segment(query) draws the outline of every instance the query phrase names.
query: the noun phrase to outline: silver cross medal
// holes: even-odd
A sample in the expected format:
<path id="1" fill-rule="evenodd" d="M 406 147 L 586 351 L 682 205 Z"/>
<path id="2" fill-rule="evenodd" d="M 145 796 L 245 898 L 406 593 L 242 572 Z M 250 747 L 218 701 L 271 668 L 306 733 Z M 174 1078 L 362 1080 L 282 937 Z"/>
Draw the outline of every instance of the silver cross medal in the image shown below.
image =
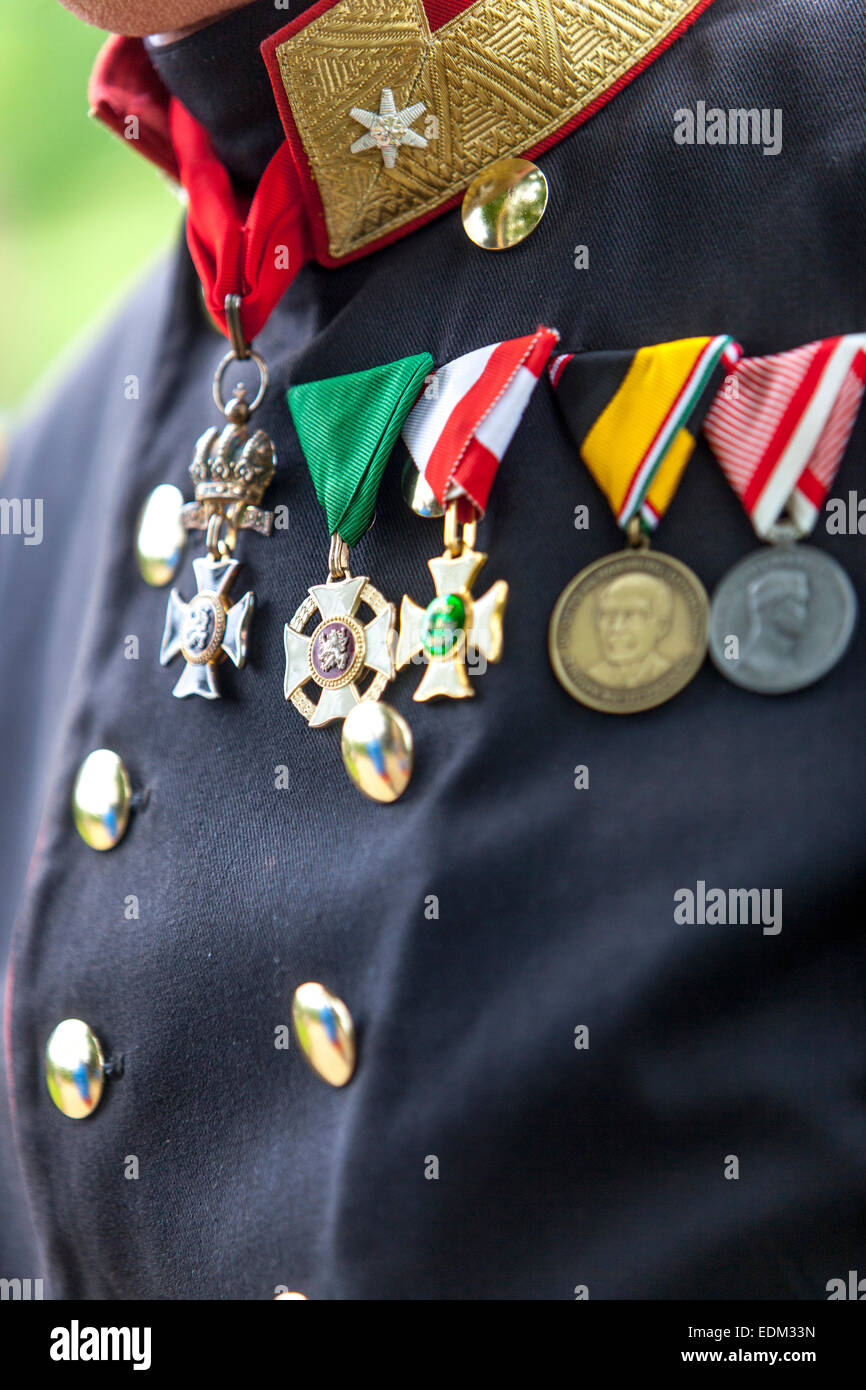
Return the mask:
<path id="1" fill-rule="evenodd" d="M 350 149 L 353 154 L 376 148 L 380 150 L 385 167 L 390 170 L 394 167 L 400 146 L 405 145 L 426 149 L 429 141 L 410 127 L 427 110 L 425 102 L 419 102 L 397 111 L 391 88 L 382 90 L 379 112 L 371 112 L 361 108 L 353 108 L 350 113 L 353 119 L 367 128 L 367 132 L 352 143 Z"/>
<path id="2" fill-rule="evenodd" d="M 171 693 L 178 698 L 196 695 L 209 700 L 221 698 L 214 669 L 228 657 L 239 670 L 245 664 L 248 633 L 254 610 L 254 594 L 247 590 L 236 604 L 228 595 L 241 563 L 231 558 L 238 531 L 251 530 L 270 536 L 275 516 L 259 506 L 274 475 L 276 459 L 272 441 L 262 429 L 248 430 L 249 417 L 264 396 L 268 382 L 267 368 L 259 355 L 244 344 L 240 324 L 240 298 L 230 295 L 224 301 L 233 345 L 217 367 L 213 391 L 227 421 L 221 432 L 212 426 L 198 439 L 189 472 L 195 486 L 195 500 L 183 506 L 181 516 L 186 530 L 205 530 L 208 554 L 193 561 L 197 591 L 188 603 L 175 588 L 170 593 L 159 659 L 163 667 L 180 654 L 187 663 Z M 237 385 L 228 403 L 222 398 L 222 379 L 228 365 L 244 356 L 252 358 L 260 373 L 260 387 L 253 401 L 247 403 L 244 385 Z"/>
<path id="3" fill-rule="evenodd" d="M 227 655 L 239 670 L 245 663 L 248 633 L 253 614 L 254 598 L 252 591 L 247 591 L 237 603 L 232 603 L 227 594 L 241 563 L 232 559 L 213 560 L 207 556 L 192 561 L 198 593 L 187 603 L 175 588 L 170 593 L 160 654 L 160 665 L 166 665 L 181 653 L 187 663 L 172 692 L 175 697 L 182 698 L 195 694 L 208 699 L 221 698 L 213 670 Z"/>

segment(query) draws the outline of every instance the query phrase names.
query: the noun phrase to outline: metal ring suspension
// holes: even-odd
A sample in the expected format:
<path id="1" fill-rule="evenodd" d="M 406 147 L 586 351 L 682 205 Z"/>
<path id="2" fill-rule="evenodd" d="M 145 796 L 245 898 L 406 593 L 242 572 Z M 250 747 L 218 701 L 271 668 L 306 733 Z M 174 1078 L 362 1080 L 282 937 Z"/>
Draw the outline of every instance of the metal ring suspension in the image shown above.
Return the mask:
<path id="1" fill-rule="evenodd" d="M 232 350 L 237 360 L 246 360 L 250 355 L 251 350 L 244 337 L 241 320 L 241 314 L 242 296 L 234 294 L 225 296 L 224 311 Z"/>
<path id="2" fill-rule="evenodd" d="M 250 415 L 261 403 L 269 385 L 269 374 L 265 361 L 246 341 L 242 330 L 241 315 L 242 298 L 238 295 L 227 295 L 224 304 L 226 323 L 231 346 L 220 362 L 215 373 L 213 385 L 213 398 L 219 410 L 225 415 L 232 402 L 224 401 L 222 388 L 223 378 L 230 362 L 252 360 L 258 370 L 260 378 L 260 384 L 255 396 L 248 406 Z M 240 388 L 236 388 L 235 396 L 239 394 Z"/>
<path id="3" fill-rule="evenodd" d="M 351 576 L 349 565 L 349 547 L 338 533 L 334 533 L 330 539 L 328 563 L 329 573 L 329 582 L 338 582 Z"/>
<path id="4" fill-rule="evenodd" d="M 461 531 L 458 520 L 459 501 L 455 500 L 448 503 L 444 520 L 444 540 L 445 548 L 452 558 L 459 558 L 465 546 L 473 550 L 477 534 L 477 521 L 472 521 L 464 524 Z"/>
<path id="5" fill-rule="evenodd" d="M 771 544 L 786 545 L 793 544 L 802 539 L 807 533 L 792 517 L 780 517 L 769 529 L 763 538 Z"/>
<path id="6" fill-rule="evenodd" d="M 208 553 L 212 559 L 223 558 L 229 558 L 234 550 L 237 538 L 237 528 L 233 517 L 220 510 L 212 512 L 208 520 L 206 535 L 206 544 Z"/>

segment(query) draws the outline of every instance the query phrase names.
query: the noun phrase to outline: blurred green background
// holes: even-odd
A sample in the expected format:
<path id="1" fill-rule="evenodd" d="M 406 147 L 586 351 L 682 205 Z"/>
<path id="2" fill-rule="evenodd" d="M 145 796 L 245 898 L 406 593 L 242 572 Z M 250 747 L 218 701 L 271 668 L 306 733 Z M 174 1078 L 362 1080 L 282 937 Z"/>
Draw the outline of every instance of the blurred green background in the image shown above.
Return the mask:
<path id="1" fill-rule="evenodd" d="M 0 40 L 0 286 L 0 413 L 18 406 L 61 350 L 107 307 L 148 261 L 177 234 L 182 209 L 165 179 L 135 150 L 88 117 L 87 84 L 94 57 L 106 35 L 78 22 L 54 0 L 4 0 Z"/>

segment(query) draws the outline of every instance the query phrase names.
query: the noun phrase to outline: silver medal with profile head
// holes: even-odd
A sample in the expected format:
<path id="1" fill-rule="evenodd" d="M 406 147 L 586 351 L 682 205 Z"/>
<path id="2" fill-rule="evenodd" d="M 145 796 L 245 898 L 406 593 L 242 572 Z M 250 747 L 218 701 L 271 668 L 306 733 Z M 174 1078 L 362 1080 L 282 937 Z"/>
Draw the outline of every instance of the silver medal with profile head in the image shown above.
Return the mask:
<path id="1" fill-rule="evenodd" d="M 710 656 L 717 668 L 733 683 L 762 694 L 785 694 L 801 689 L 824 677 L 840 660 L 849 645 L 857 619 L 857 598 L 848 576 L 832 557 L 812 546 L 782 542 L 754 552 L 734 566 L 717 587 L 711 605 L 709 643 Z"/>

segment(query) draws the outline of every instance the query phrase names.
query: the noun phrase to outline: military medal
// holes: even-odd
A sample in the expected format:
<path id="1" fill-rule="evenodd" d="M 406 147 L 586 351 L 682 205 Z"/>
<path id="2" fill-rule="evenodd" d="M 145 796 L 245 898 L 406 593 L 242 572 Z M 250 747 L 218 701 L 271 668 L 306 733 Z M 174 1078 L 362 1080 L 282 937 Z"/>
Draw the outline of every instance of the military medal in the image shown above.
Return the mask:
<path id="1" fill-rule="evenodd" d="M 426 666 L 412 698 L 420 703 L 438 697 L 461 699 L 475 695 L 466 671 L 500 659 L 503 646 L 503 621 L 509 586 L 499 579 L 482 596 L 473 596 L 474 584 L 488 556 L 475 549 L 477 519 L 483 515 L 498 467 L 558 338 L 555 330 L 539 327 L 536 333 L 473 351 L 439 369 L 407 419 L 402 432 L 413 458 L 403 474 L 403 494 L 417 515 L 445 517 L 445 551 L 428 562 L 435 594 L 425 607 L 406 594 L 402 600 L 396 662 L 399 670 L 420 658 Z"/>
<path id="2" fill-rule="evenodd" d="M 282 146 L 270 161 L 251 200 L 236 196 L 228 171 L 215 154 L 207 132 L 179 102 L 172 101 L 167 117 L 175 173 L 187 196 L 186 235 L 189 252 L 200 279 L 205 306 L 215 326 L 228 337 L 230 348 L 217 367 L 213 385 L 214 400 L 225 419 L 223 430 L 209 429 L 198 441 L 190 468 L 195 500 L 184 505 L 178 489 L 165 485 L 155 488 L 140 512 L 136 543 L 138 566 L 145 581 L 158 587 L 170 583 L 180 562 L 186 533 L 204 531 L 207 554 L 194 562 L 196 591 L 188 597 L 173 589 L 168 602 L 159 662 L 166 665 L 181 657 L 184 665 L 172 692 L 180 699 L 194 694 L 213 701 L 220 696 L 216 669 L 227 660 L 243 668 L 254 607 L 254 594 L 239 583 L 240 562 L 233 557 L 238 534 L 248 530 L 267 537 L 273 528 L 273 514 L 261 508 L 262 497 L 271 482 L 277 460 L 268 434 L 248 424 L 269 388 L 266 363 L 250 346 L 307 256 L 306 231 L 297 203 L 294 167 L 288 146 Z M 253 399 L 248 401 L 244 387 L 238 384 L 227 401 L 222 386 L 227 371 L 239 362 L 252 362 L 260 379 Z"/>
<path id="3" fill-rule="evenodd" d="M 284 629 L 285 661 L 284 697 L 292 702 L 312 728 L 345 718 L 361 698 L 359 684 L 367 670 L 376 674 L 364 693 L 366 698 L 377 699 L 394 675 L 393 636 L 395 609 L 370 582 L 366 576 L 352 577 L 345 567 L 349 556 L 343 551 L 343 559 L 324 584 L 314 586 Z M 366 624 L 356 614 L 363 603 L 376 615 Z M 304 692 L 304 686 L 313 683 L 320 693 L 315 704 Z M 311 618 L 315 619 L 312 633 L 304 635 Z"/>
<path id="4" fill-rule="evenodd" d="M 704 433 L 760 538 L 771 544 L 740 561 L 721 581 L 712 599 L 708 648 L 715 666 L 733 683 L 762 694 L 783 694 L 806 687 L 824 676 L 845 654 L 857 620 L 857 600 L 852 584 L 839 564 L 822 550 L 798 542 L 812 532 L 841 462 L 861 401 L 866 373 L 866 335 L 847 335 L 813 343 L 770 357 L 745 359 L 737 366 L 730 389 L 720 392 L 703 422 Z"/>
<path id="5" fill-rule="evenodd" d="M 857 620 L 857 597 L 847 574 L 833 558 L 814 547 L 796 543 L 793 538 L 747 556 L 724 577 L 713 595 L 710 619 L 709 651 L 714 664 L 731 682 L 762 694 L 783 694 L 803 688 L 820 679 L 834 667 L 848 648 Z"/>
<path id="6" fill-rule="evenodd" d="M 626 550 L 591 563 L 568 584 L 555 605 L 549 625 L 549 656 L 556 677 L 571 696 L 585 705 L 609 713 L 631 713 L 653 708 L 677 694 L 695 676 L 706 655 L 709 603 L 702 581 L 681 561 L 649 549 L 649 538 L 673 497 L 694 446 L 694 430 L 727 368 L 739 358 L 739 347 L 727 336 L 669 342 L 630 353 L 564 355 L 553 362 L 550 374 L 555 393 L 586 465 L 602 488 L 627 539 Z M 598 415 L 599 394 L 608 402 Z"/>
<path id="7" fill-rule="evenodd" d="M 249 628 L 254 610 L 254 595 L 249 590 L 237 599 L 232 593 L 241 563 L 232 558 L 239 530 L 252 530 L 267 537 L 271 532 L 274 516 L 259 505 L 272 479 L 276 460 L 272 443 L 264 430 L 249 431 L 249 418 L 267 392 L 268 376 L 264 360 L 247 346 L 241 333 L 238 297 L 229 297 L 225 311 L 232 327 L 233 345 L 217 367 L 213 389 L 214 399 L 228 421 L 221 432 L 212 427 L 199 438 L 190 468 L 195 500 L 182 508 L 181 519 L 186 529 L 206 532 L 207 555 L 192 562 L 198 591 L 186 601 L 176 588 L 170 592 L 159 660 L 165 666 L 180 655 L 186 664 L 172 692 L 176 698 L 198 695 L 211 700 L 220 697 L 215 668 L 228 657 L 239 670 L 245 663 Z M 255 399 L 248 404 L 243 386 L 237 386 L 227 403 L 222 398 L 222 383 L 226 369 L 237 360 L 253 359 L 261 378 Z"/>
<path id="8" fill-rule="evenodd" d="M 177 699 L 196 694 L 211 699 L 220 698 L 213 669 L 227 655 L 239 670 L 245 662 L 248 629 L 253 613 L 254 601 L 252 591 L 247 591 L 238 603 L 233 603 L 228 593 L 240 564 L 233 560 L 215 560 L 209 557 L 196 559 L 193 563 L 198 592 L 186 603 L 174 588 L 170 595 L 159 662 L 165 665 L 180 653 L 187 663 L 172 692 Z"/>
<path id="9" fill-rule="evenodd" d="M 312 587 L 284 628 L 285 669 L 283 693 L 313 729 L 343 720 L 341 747 L 345 767 L 353 783 L 367 795 L 382 802 L 397 800 L 409 782 L 412 764 L 412 737 L 406 721 L 380 698 L 394 674 L 395 608 L 365 576 L 351 574 L 349 552 L 371 524 L 383 471 L 399 431 L 434 363 L 427 353 L 361 372 L 292 387 L 288 394 L 289 406 L 320 504 L 325 511 L 330 537 L 327 578 Z"/>
<path id="10" fill-rule="evenodd" d="M 467 677 L 466 667 L 469 646 L 487 661 L 498 662 L 502 651 L 502 624 L 508 593 L 508 584 L 498 580 L 481 598 L 473 599 L 472 586 L 488 556 L 474 549 L 476 527 L 474 522 L 464 525 L 461 536 L 457 520 L 457 503 L 452 501 L 445 516 L 445 550 L 442 556 L 428 561 L 436 595 L 425 609 L 405 595 L 402 601 L 396 663 L 400 670 L 421 653 L 427 664 L 422 678 L 413 695 L 414 701 L 425 701 L 438 696 L 457 698 L 471 697 L 475 693 Z"/>
<path id="11" fill-rule="evenodd" d="M 633 713 L 653 707 L 673 697 L 693 678 L 706 655 L 708 600 L 702 583 L 688 567 L 667 555 L 651 552 L 637 520 L 629 533 L 629 547 L 619 554 L 607 556 L 582 570 L 561 593 L 551 617 L 549 632 L 549 655 L 555 674 L 567 692 L 582 703 L 608 713 Z"/>

